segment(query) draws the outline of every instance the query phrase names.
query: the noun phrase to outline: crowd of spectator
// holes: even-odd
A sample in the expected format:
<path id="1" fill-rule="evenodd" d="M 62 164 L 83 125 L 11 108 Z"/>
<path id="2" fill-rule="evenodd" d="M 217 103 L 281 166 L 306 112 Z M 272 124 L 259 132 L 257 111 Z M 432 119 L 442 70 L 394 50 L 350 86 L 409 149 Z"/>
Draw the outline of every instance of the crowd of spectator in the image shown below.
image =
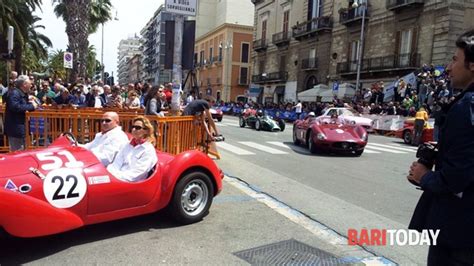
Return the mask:
<path id="1" fill-rule="evenodd" d="M 449 78 L 446 72 L 439 71 L 432 65 L 425 65 L 415 72 L 416 78 L 416 87 L 400 78 L 395 84 L 392 96 L 385 99 L 385 90 L 383 81 L 375 83 L 369 88 L 365 88 L 351 99 L 342 100 L 335 97 L 332 102 L 302 102 L 302 111 L 306 113 L 313 112 L 317 115 L 321 115 L 323 110 L 328 107 L 346 107 L 351 108 L 362 114 L 387 115 L 398 115 L 406 117 L 414 117 L 416 113 L 421 107 L 425 106 L 428 112 L 432 117 L 436 117 L 436 112 L 440 110 L 441 106 L 450 102 L 454 97 L 454 93 L 449 85 Z M 277 109 L 281 111 L 295 111 L 298 104 L 297 102 L 263 103 L 263 104 L 250 101 L 246 103 L 242 102 L 232 102 L 228 103 L 220 102 L 220 106 L 236 107 L 240 109 L 250 107 L 259 109 L 263 108 L 268 109 Z"/>

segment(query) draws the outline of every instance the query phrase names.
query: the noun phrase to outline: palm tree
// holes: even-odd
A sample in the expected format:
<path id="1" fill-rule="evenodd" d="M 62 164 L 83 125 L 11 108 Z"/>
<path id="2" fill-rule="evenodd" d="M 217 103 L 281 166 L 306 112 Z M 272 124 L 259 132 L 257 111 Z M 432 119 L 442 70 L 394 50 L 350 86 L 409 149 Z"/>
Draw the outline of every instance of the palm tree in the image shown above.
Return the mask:
<path id="1" fill-rule="evenodd" d="M 45 36 L 36 32 L 36 28 L 44 27 L 39 25 L 33 25 L 41 19 L 31 14 L 36 8 L 40 8 L 42 1 L 40 0 L 2 0 L 0 3 L 0 45 L 0 53 L 7 53 L 7 44 L 5 30 L 10 26 L 14 27 L 15 31 L 14 49 L 15 61 L 15 68 L 18 72 L 22 72 L 22 56 L 27 44 L 31 45 L 32 52 L 38 55 L 41 54 L 45 56 L 45 50 L 44 45 L 51 46 L 50 40 Z"/>
<path id="2" fill-rule="evenodd" d="M 88 48 L 88 35 L 96 31 L 99 24 L 104 23 L 112 18 L 110 11 L 112 7 L 110 0 L 52 0 L 55 5 L 54 11 L 57 17 L 61 17 L 66 22 L 66 32 L 68 36 L 69 46 L 75 57 L 80 62 L 79 67 L 75 64 L 69 80 L 74 81 L 78 75 L 85 77 L 86 73 L 86 67 Z"/>
<path id="3" fill-rule="evenodd" d="M 76 61 L 70 74 L 69 79 L 72 83 L 76 80 L 78 76 L 84 76 L 86 72 L 86 67 L 84 63 L 87 58 L 88 38 L 89 16 L 91 5 L 91 0 L 53 0 L 53 4 L 56 4 L 54 11 L 57 17 L 62 17 L 66 24 L 66 32 L 68 36 L 69 48 L 73 54 Z M 64 13 L 59 13 L 60 11 Z"/>

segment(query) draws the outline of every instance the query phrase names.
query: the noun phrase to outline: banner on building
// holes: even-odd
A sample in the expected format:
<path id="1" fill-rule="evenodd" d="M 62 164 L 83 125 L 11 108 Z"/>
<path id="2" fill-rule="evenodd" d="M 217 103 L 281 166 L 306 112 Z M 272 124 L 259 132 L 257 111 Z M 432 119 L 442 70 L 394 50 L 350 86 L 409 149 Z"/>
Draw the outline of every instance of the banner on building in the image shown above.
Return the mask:
<path id="1" fill-rule="evenodd" d="M 197 2 L 197 0 L 166 0 L 165 4 L 165 8 L 167 12 L 188 16 L 196 16 Z"/>
<path id="2" fill-rule="evenodd" d="M 384 102 L 389 101 L 390 101 L 394 98 L 395 88 L 396 87 L 397 87 L 400 80 L 401 79 L 399 79 L 392 82 L 385 87 L 384 96 Z M 401 78 L 402 79 L 403 79 L 406 84 L 411 84 L 412 88 L 416 88 L 417 84 L 417 79 L 414 72 L 411 73 L 406 75 Z"/>

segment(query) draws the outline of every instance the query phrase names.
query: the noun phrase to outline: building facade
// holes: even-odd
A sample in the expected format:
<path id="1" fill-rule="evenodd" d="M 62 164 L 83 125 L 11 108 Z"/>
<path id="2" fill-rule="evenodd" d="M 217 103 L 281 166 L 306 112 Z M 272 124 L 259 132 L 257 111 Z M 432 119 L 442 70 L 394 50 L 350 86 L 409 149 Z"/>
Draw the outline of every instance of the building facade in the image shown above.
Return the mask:
<path id="1" fill-rule="evenodd" d="M 389 82 L 420 68 L 423 63 L 439 65 L 444 65 L 449 62 L 454 50 L 454 41 L 458 35 L 474 26 L 474 20 L 470 19 L 474 11 L 471 1 L 401 0 L 303 0 L 299 1 L 283 0 L 251 0 L 255 6 L 254 19 L 253 71 L 251 89 L 261 102 L 268 101 L 297 101 L 297 93 L 312 88 L 318 84 L 324 84 L 331 88 L 334 82 L 356 84 L 359 55 L 361 58 L 360 71 L 360 84 L 364 87 L 369 87 L 373 82 L 384 81 Z M 362 20 L 364 23 L 364 37 L 361 43 Z"/>
<path id="2" fill-rule="evenodd" d="M 142 60 L 141 59 L 142 55 L 141 54 L 137 54 L 130 59 L 129 58 L 128 65 L 129 72 L 128 79 L 128 83 L 135 83 L 141 81 L 142 66 L 141 62 Z"/>
<path id="3" fill-rule="evenodd" d="M 227 102 L 232 101 L 243 101 L 248 93 L 248 88 L 250 79 L 251 67 L 250 55 L 252 47 L 252 37 L 253 27 L 233 24 L 224 24 L 195 40 L 195 57 L 196 75 L 201 96 L 208 95 L 214 96 L 218 101 L 222 100 Z"/>
<path id="4" fill-rule="evenodd" d="M 141 48 L 143 53 L 142 61 L 143 71 L 142 80 L 151 84 L 154 85 L 162 84 L 166 82 L 170 82 L 172 77 L 172 70 L 164 70 L 165 52 L 165 22 L 174 20 L 175 15 L 165 11 L 164 5 L 161 5 L 150 20 L 140 32 L 143 39 L 143 44 Z"/>
<path id="5" fill-rule="evenodd" d="M 247 26 L 253 26 L 253 6 L 251 2 L 246 0 L 199 0 L 198 4 L 196 20 L 196 39 L 207 33 L 226 23 L 229 24 L 237 24 Z"/>
<path id="6" fill-rule="evenodd" d="M 128 62 L 134 55 L 141 54 L 140 45 L 140 39 L 137 35 L 123 40 L 119 41 L 118 54 L 118 81 L 120 84 L 124 84 L 128 82 L 129 77 L 129 66 Z"/>

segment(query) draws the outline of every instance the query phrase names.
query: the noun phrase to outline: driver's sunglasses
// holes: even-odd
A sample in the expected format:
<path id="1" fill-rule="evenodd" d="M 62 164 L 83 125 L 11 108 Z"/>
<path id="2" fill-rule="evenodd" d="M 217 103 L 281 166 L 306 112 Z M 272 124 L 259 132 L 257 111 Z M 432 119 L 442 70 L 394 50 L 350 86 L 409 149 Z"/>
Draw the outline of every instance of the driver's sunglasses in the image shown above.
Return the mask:
<path id="1" fill-rule="evenodd" d="M 137 130 L 141 130 L 146 128 L 145 127 L 134 125 L 130 128 Z"/>
<path id="2" fill-rule="evenodd" d="M 101 119 L 101 122 L 104 123 L 109 123 L 113 120 L 109 119 Z"/>

